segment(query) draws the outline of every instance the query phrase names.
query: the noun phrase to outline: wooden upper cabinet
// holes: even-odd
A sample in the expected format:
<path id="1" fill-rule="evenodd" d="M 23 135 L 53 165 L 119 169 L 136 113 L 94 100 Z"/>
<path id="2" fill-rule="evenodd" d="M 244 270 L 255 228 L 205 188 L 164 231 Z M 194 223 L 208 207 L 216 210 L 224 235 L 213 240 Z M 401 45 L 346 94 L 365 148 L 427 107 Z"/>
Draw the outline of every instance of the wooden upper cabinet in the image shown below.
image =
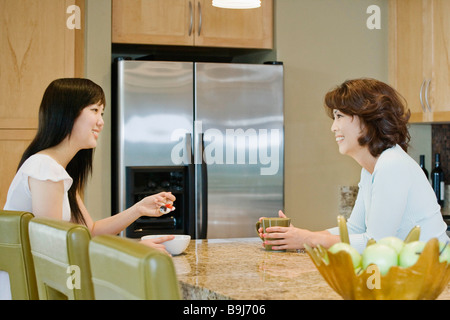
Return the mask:
<path id="1" fill-rule="evenodd" d="M 212 0 L 113 0 L 112 15 L 112 43 L 167 45 L 179 45 L 238 48 L 260 48 L 271 49 L 273 45 L 273 0 L 263 0 L 261 8 L 241 10 L 216 8 L 212 6 Z"/>
<path id="2" fill-rule="evenodd" d="M 37 1 L 23 0 L 0 0 L 0 136 L 0 151 L 2 159 L 0 163 L 0 208 L 3 208 L 8 190 L 22 155 L 24 151 L 34 137 L 38 124 L 38 111 L 44 91 L 51 81 L 64 77 L 82 77 L 84 73 L 84 0 L 41 0 Z M 68 27 L 67 21 L 71 22 L 72 14 L 77 14 L 82 24 L 80 29 L 72 29 Z M 77 6 L 80 10 L 79 14 L 67 9 L 73 5 Z"/>
<path id="3" fill-rule="evenodd" d="M 432 66 L 430 72 L 430 78 L 431 80 L 429 88 L 430 92 L 430 102 L 434 116 L 433 121 L 450 121 L 450 1 L 446 0 L 435 0 L 433 4 L 431 20 L 432 18 L 432 43 L 431 62 Z"/>
<path id="4" fill-rule="evenodd" d="M 261 0 L 261 8 L 251 9 L 225 9 L 212 6 L 212 0 L 201 0 L 197 1 L 197 12 L 195 42 L 196 46 L 232 47 L 247 48 L 262 48 L 271 49 L 273 46 L 273 4 L 272 0 Z"/>
<path id="5" fill-rule="evenodd" d="M 390 71 L 391 77 L 390 81 L 405 98 L 412 113 L 411 120 L 415 122 L 425 114 L 425 109 L 423 105 L 423 89 L 422 85 L 425 79 L 424 68 L 424 52 L 423 48 L 424 30 L 421 22 L 422 18 L 422 0 L 409 0 L 407 1 L 399 1 L 391 2 L 391 8 L 390 13 L 392 22 L 389 26 L 395 26 L 394 28 L 390 28 L 391 36 L 390 35 L 391 65 Z M 420 94 L 422 91 L 422 104 L 420 101 Z"/>
<path id="6" fill-rule="evenodd" d="M 390 64 L 389 71 L 390 81 L 393 85 L 406 99 L 411 112 L 411 122 L 416 123 L 422 122 L 426 123 L 450 121 L 450 57 L 449 53 L 450 49 L 450 0 L 394 0 L 389 2 L 390 24 Z"/>
<path id="7" fill-rule="evenodd" d="M 112 0 L 112 43 L 119 43 L 151 44 L 170 45 L 194 45 L 193 31 L 195 22 L 194 17 L 194 5 L 192 0 Z"/>
<path id="8" fill-rule="evenodd" d="M 66 77 L 82 76 L 84 68 L 83 49 L 84 30 L 69 29 L 66 23 L 70 16 L 67 12 L 68 7 L 75 4 L 84 10 L 84 1 L 52 0 L 31 1 L 27 0 L 0 0 L 0 62 L 0 129 L 37 128 L 38 110 L 45 89 L 51 81 L 57 78 Z"/>

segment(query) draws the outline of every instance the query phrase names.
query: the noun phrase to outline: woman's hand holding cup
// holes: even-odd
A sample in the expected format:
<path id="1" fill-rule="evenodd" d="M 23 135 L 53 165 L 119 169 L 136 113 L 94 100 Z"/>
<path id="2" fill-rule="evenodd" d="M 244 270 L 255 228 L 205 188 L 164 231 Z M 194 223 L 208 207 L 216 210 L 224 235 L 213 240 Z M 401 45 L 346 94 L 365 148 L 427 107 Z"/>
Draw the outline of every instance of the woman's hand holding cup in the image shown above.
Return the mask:
<path id="1" fill-rule="evenodd" d="M 281 210 L 279 212 L 279 217 L 277 218 L 272 217 L 272 218 L 263 217 L 259 219 L 259 220 L 256 224 L 256 229 L 260 238 L 263 240 L 263 245 L 267 251 L 285 251 L 285 249 L 276 247 L 272 247 L 272 242 L 273 242 L 279 240 L 278 234 L 271 234 L 274 232 L 278 232 L 290 227 L 290 218 L 287 218 Z M 270 239 L 269 237 L 270 232 Z"/>

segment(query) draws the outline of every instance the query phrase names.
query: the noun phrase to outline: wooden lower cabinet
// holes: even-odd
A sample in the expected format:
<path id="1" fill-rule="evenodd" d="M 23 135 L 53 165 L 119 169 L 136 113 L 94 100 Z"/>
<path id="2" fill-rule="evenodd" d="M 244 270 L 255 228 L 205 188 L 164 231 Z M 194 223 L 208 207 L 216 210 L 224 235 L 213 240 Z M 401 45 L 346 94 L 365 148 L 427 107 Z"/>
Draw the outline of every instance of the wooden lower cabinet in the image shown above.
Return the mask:
<path id="1" fill-rule="evenodd" d="M 2 174 L 2 179 L 0 179 L 0 206 L 2 209 L 6 201 L 7 194 L 10 184 L 14 177 L 18 165 L 24 151 L 33 139 L 37 130 L 0 130 L 0 152 L 1 156 L 0 167 L 0 171 Z"/>

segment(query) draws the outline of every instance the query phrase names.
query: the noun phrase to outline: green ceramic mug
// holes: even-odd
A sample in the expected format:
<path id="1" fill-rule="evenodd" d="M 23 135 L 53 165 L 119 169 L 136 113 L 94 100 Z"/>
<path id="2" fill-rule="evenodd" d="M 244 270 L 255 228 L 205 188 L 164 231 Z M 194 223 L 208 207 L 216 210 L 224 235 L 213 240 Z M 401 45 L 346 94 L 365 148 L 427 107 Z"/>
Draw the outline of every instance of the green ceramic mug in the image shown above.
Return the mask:
<path id="1" fill-rule="evenodd" d="M 267 233 L 264 231 L 269 227 L 279 226 L 284 227 L 289 227 L 290 225 L 291 219 L 289 218 L 262 218 L 261 220 L 256 223 L 256 230 L 259 236 L 259 234 L 258 230 L 262 227 L 263 229 L 263 233 Z M 265 250 L 270 251 L 275 251 L 284 252 L 287 250 L 272 250 L 272 245 L 265 245 Z M 261 238 L 263 241 L 266 240 L 273 240 L 275 239 L 269 238 L 265 239 Z"/>

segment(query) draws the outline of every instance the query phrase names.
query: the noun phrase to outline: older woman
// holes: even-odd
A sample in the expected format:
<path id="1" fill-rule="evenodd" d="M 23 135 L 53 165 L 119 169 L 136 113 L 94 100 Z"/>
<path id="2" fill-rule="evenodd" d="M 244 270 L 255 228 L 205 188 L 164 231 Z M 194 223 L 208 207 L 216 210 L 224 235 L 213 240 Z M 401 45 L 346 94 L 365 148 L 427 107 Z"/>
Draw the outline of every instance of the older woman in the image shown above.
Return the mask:
<path id="1" fill-rule="evenodd" d="M 446 231 L 447 226 L 442 217 L 436 197 L 429 183 L 418 164 L 407 153 L 408 144 L 410 139 L 407 126 L 410 114 L 406 109 L 402 98 L 393 88 L 382 82 L 372 79 L 356 79 L 347 81 L 325 95 L 325 104 L 327 112 L 333 120 L 331 130 L 334 134 L 340 153 L 351 157 L 362 167 L 357 198 L 347 225 L 350 236 L 350 244 L 361 253 L 370 237 L 376 240 L 388 236 L 395 236 L 403 239 L 414 226 L 419 225 L 421 229 L 421 241 L 435 237 L 442 241 L 449 241 Z M 338 227 L 317 232 L 292 227 L 269 227 L 266 232 L 272 232 L 269 237 L 277 239 L 265 242 L 276 247 L 272 249 L 301 249 L 306 244 L 313 246 L 320 244 L 326 248 L 340 241 Z M 280 210 L 279 215 L 285 217 Z"/>

